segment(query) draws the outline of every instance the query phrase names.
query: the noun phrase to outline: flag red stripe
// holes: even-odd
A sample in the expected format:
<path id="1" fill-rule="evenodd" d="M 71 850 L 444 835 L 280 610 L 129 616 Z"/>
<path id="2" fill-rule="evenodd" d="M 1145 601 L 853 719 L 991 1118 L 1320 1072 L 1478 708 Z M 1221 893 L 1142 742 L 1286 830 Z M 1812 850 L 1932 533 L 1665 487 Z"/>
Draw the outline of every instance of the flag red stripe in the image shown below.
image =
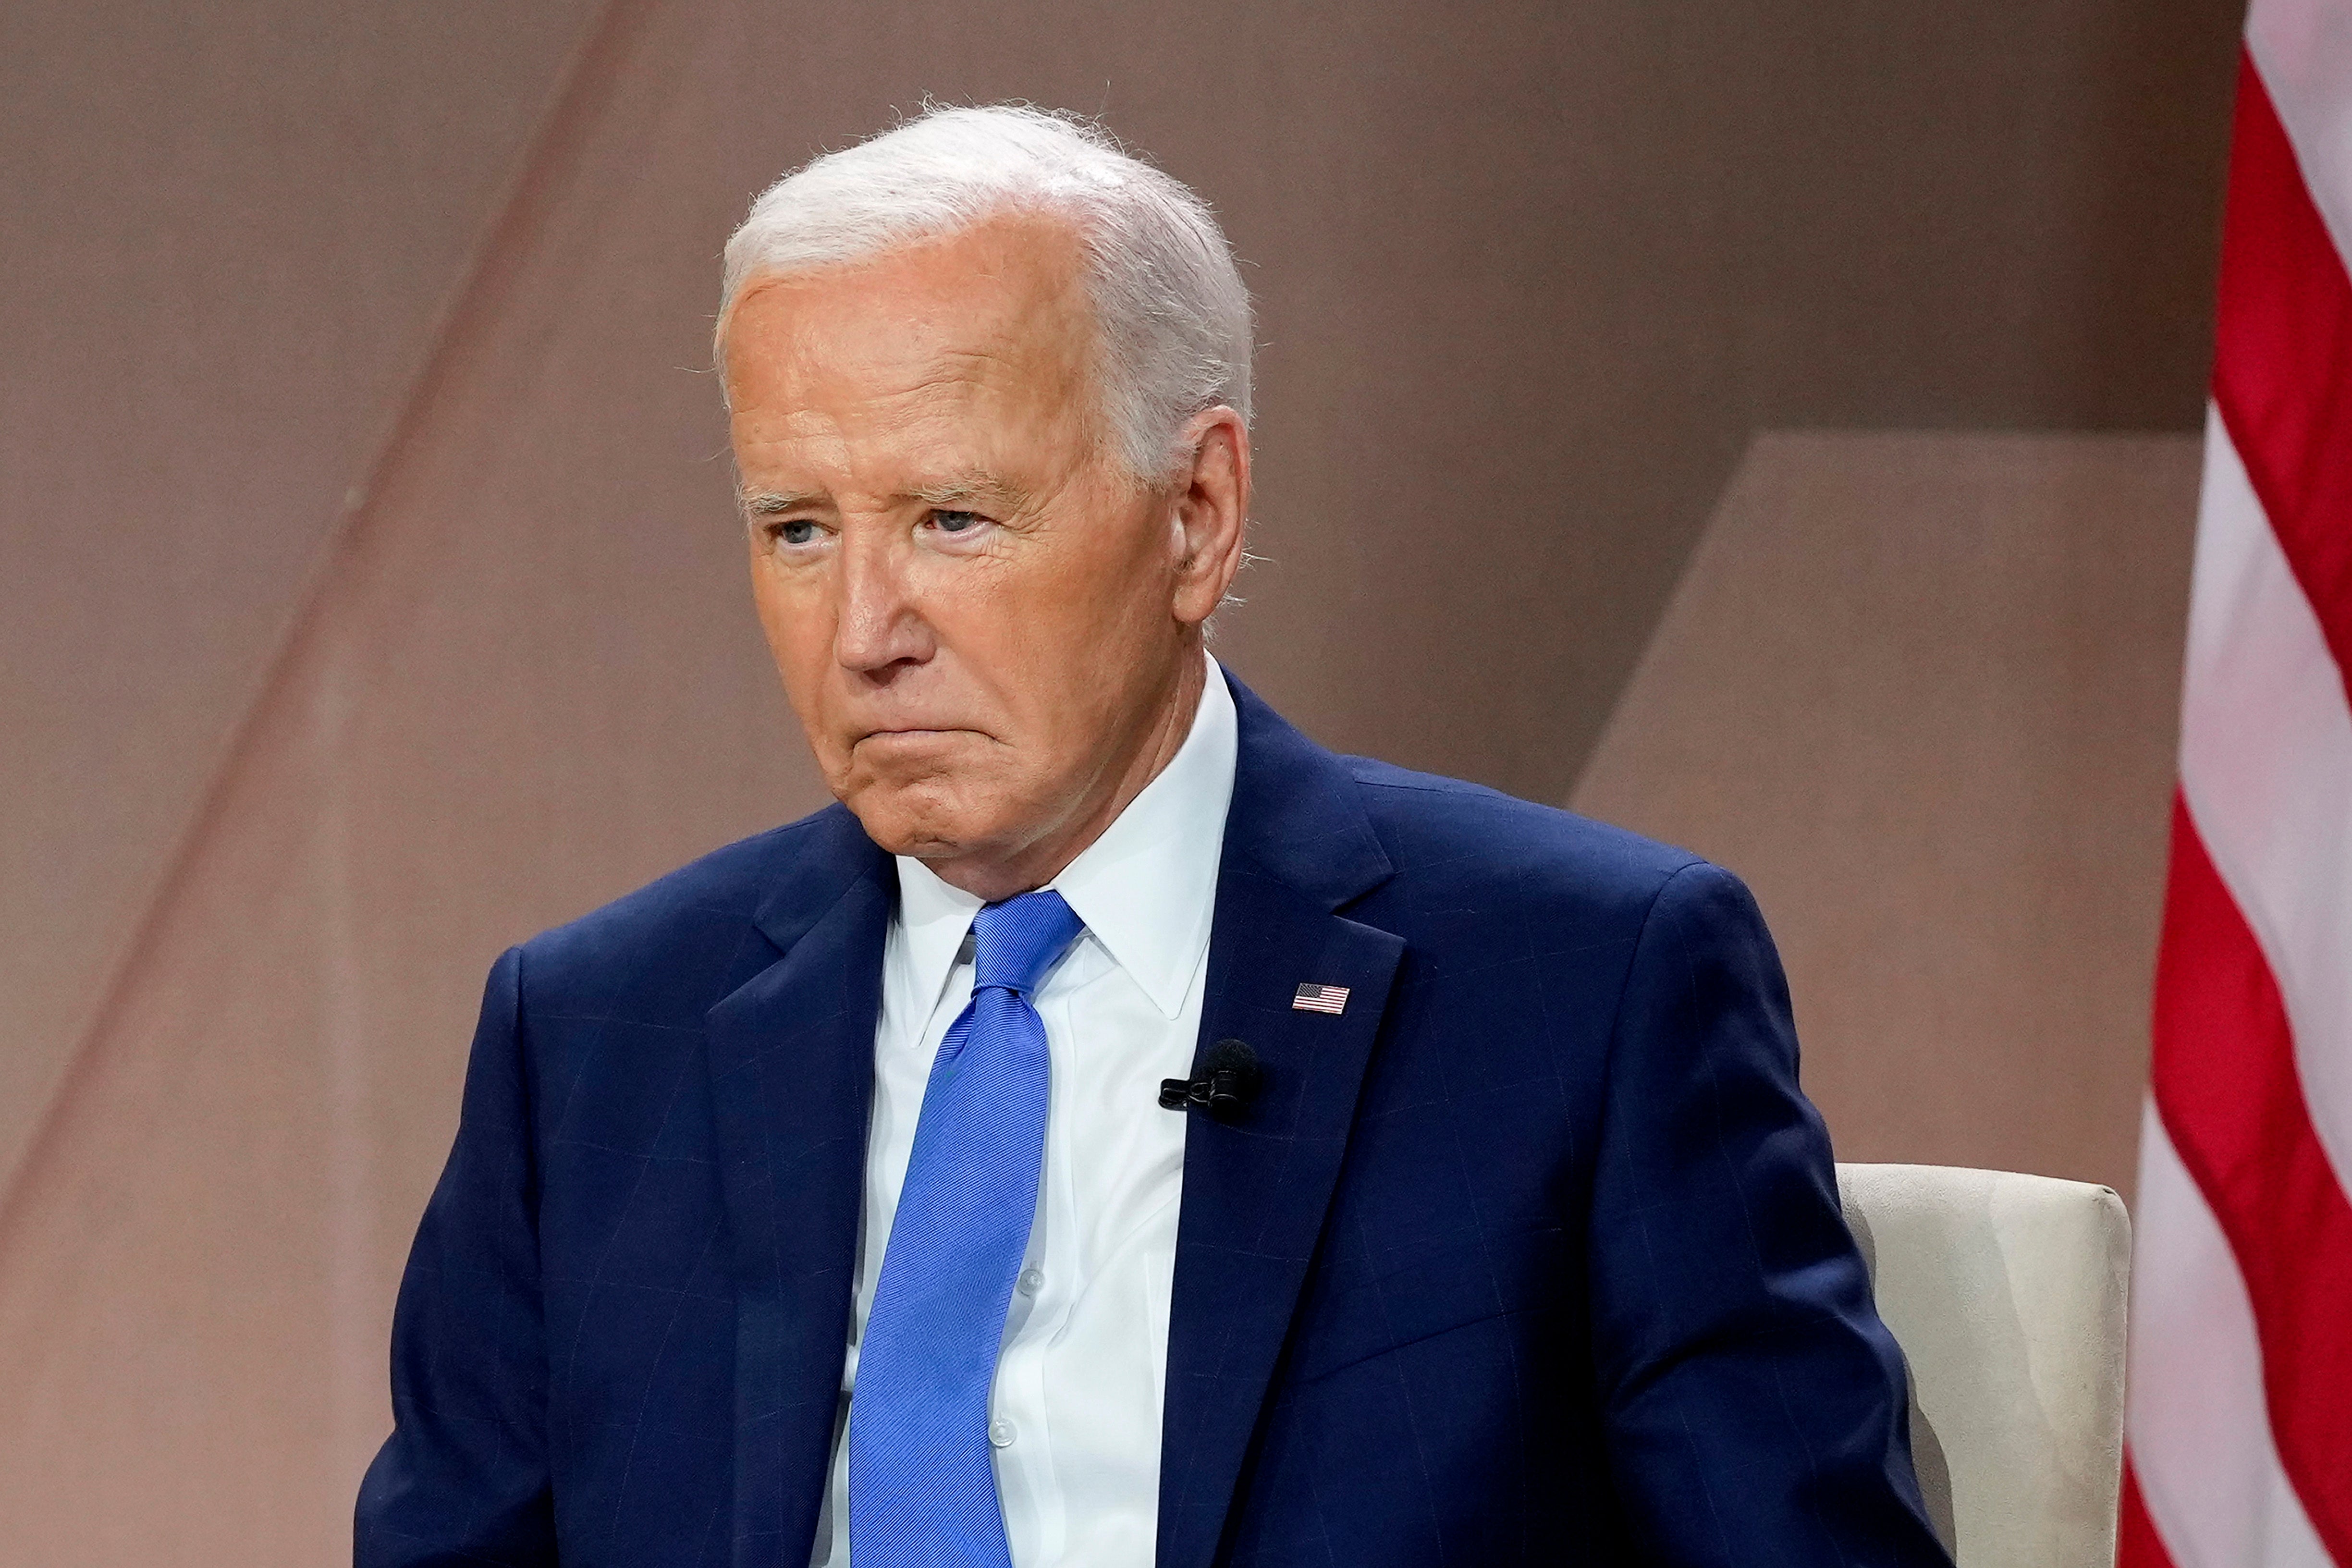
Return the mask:
<path id="1" fill-rule="evenodd" d="M 2266 1398 L 2278 1457 L 2320 1539 L 2338 1563 L 2352 1563 L 2352 1209 L 2312 1125 L 2295 1066 L 2290 1025 L 2274 978 L 2251 930 L 2209 856 L 2185 805 L 2177 800 L 2162 945 L 2158 956 L 2153 1031 L 2152 1091 L 2167 1130 L 2230 1243 L 2248 1288 L 2262 1348 Z"/>
<path id="2" fill-rule="evenodd" d="M 2126 1453 L 2122 1472 L 2116 1568 L 2174 1568 L 2171 1558 L 2147 1510 L 2130 1458 Z"/>
<path id="3" fill-rule="evenodd" d="M 2291 141 L 2250 55 L 2242 52 L 2219 289 L 2213 398 L 2288 562 L 2315 612 L 2339 671 L 2352 671 L 2352 279 L 2305 184 Z"/>

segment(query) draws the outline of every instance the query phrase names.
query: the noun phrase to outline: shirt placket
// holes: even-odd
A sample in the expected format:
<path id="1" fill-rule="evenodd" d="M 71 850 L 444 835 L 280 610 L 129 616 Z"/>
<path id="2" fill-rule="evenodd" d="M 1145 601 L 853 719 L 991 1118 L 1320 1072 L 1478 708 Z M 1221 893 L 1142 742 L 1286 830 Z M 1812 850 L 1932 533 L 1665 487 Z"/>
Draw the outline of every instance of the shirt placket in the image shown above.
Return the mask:
<path id="1" fill-rule="evenodd" d="M 1066 1499 L 1059 1471 L 1066 1458 L 1055 1450 L 1047 1390 L 1055 1343 L 1062 1336 L 1083 1285 L 1087 1264 L 1082 1253 L 1085 1228 L 1075 1173 L 1083 1156 L 1083 1135 L 1066 1114 L 1049 1120 L 1048 1146 L 1042 1177 L 1039 1224 L 1023 1272 L 1036 1287 L 1028 1297 L 1026 1316 L 1000 1366 L 999 1388 L 1010 1387 L 1018 1402 L 1017 1466 L 1028 1488 L 1037 1568 L 1055 1568 L 1066 1555 L 1068 1534 Z M 1053 1052 L 1052 1092 L 1064 1106 L 1075 1099 L 1074 1080 L 1082 1071 L 1079 994 L 1103 973 L 1109 962 L 1096 943 L 1084 940 L 1036 999 Z"/>

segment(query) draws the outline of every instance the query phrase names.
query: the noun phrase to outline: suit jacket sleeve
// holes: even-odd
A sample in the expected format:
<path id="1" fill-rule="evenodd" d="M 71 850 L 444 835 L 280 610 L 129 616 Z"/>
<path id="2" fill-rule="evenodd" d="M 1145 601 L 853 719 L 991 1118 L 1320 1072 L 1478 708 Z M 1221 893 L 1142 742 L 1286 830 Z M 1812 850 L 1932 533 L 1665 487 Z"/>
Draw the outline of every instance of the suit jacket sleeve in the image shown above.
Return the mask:
<path id="1" fill-rule="evenodd" d="M 1674 874 L 1654 900 L 1636 945 L 1612 1039 L 1596 1167 L 1591 1265 L 1595 1352 L 1613 1481 L 1648 1561 L 1678 1568 L 1946 1564 L 1920 1504 L 1909 1455 L 1905 1364 L 1873 1305 L 1865 1269 L 1840 1213 L 1826 1130 L 1797 1085 L 1797 1049 L 1785 983 L 1761 917 L 1745 888 L 1728 873 L 1699 863 Z"/>
<path id="2" fill-rule="evenodd" d="M 421 1224 L 398 1297 L 393 1343 L 394 1431 L 367 1473 L 357 1502 L 354 1559 L 357 1568 L 422 1568 L 428 1564 L 551 1564 L 556 1561 L 546 1442 L 546 1360 L 535 1225 L 536 1173 L 522 1048 L 520 950 L 509 950 L 492 969 L 473 1047 L 455 1147 Z"/>

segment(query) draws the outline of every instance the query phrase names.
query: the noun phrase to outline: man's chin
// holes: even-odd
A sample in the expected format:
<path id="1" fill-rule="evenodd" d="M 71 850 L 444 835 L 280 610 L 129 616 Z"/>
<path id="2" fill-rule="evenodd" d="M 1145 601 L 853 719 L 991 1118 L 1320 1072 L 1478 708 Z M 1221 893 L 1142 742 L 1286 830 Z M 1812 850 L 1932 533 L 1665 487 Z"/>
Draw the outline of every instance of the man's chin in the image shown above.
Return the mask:
<path id="1" fill-rule="evenodd" d="M 943 797 L 935 779 L 902 783 L 868 778 L 841 796 L 876 844 L 891 854 L 928 860 L 956 858 L 971 853 L 999 835 L 996 814 L 974 809 L 968 801 Z"/>

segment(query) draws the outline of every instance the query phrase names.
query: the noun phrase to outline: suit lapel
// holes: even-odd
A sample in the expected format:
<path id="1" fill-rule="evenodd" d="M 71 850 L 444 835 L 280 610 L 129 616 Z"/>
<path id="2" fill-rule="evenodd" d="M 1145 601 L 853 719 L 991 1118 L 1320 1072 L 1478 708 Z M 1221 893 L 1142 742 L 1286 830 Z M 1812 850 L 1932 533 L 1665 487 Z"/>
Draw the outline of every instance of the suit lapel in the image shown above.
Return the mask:
<path id="1" fill-rule="evenodd" d="M 847 1340 L 885 937 L 893 895 L 890 864 L 844 808 L 814 817 L 789 866 L 780 868 L 755 921 L 780 956 L 706 1015 L 709 1069 L 737 1302 L 734 1561 L 742 1565 L 799 1560 L 811 1544 L 825 1484 Z"/>
<path id="2" fill-rule="evenodd" d="M 1200 1048 L 1236 1037 L 1255 1049 L 1265 1074 L 1257 1101 L 1231 1124 L 1196 1117 L 1187 1133 L 1168 1356 L 1158 1552 L 1159 1568 L 1209 1568 L 1222 1538 L 1243 1465 L 1329 1205 L 1365 1072 L 1403 944 L 1396 936 L 1334 912 L 1391 874 L 1344 764 L 1299 735 L 1235 680 L 1241 746 L 1217 892 Z M 1301 983 L 1348 987 L 1341 1015 L 1295 1010 L 1292 997 Z"/>

